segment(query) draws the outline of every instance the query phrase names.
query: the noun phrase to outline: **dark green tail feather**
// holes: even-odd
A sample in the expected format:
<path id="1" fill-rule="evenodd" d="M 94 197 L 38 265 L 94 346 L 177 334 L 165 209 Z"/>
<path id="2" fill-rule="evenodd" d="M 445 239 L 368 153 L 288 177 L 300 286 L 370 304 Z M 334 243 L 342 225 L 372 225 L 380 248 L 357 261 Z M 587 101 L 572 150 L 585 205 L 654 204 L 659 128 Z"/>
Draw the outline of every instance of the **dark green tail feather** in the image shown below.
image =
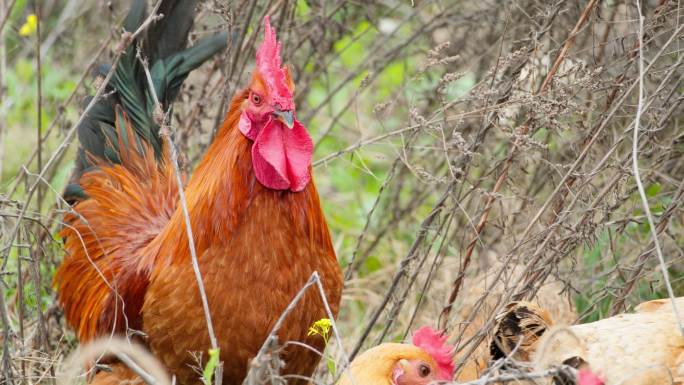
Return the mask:
<path id="1" fill-rule="evenodd" d="M 157 96 L 165 111 L 170 108 L 189 72 L 196 68 L 211 57 L 225 48 L 227 44 L 227 33 L 221 33 L 201 40 L 191 48 L 186 48 L 187 36 L 193 24 L 197 0 L 164 0 L 158 11 L 165 16 L 147 29 L 145 34 L 132 43 L 121 57 L 106 90 L 107 97 L 100 98 L 77 129 L 80 144 L 75 169 L 71 179 L 71 184 L 66 187 L 64 197 L 69 203 L 74 203 L 87 197 L 78 183 L 81 175 L 94 167 L 89 160 L 92 156 L 119 164 L 120 158 L 116 147 L 117 139 L 115 124 L 117 106 L 132 123 L 137 144 L 141 140 L 151 145 L 157 155 L 160 156 L 162 147 L 158 133 L 159 127 L 153 120 L 154 103 L 142 65 L 136 56 L 137 46 L 142 43 L 143 53 L 148 59 L 150 73 Z M 133 33 L 147 17 L 146 0 L 134 0 L 130 10 L 124 22 L 124 29 Z M 102 64 L 95 70 L 95 75 L 104 77 L 112 66 Z"/>

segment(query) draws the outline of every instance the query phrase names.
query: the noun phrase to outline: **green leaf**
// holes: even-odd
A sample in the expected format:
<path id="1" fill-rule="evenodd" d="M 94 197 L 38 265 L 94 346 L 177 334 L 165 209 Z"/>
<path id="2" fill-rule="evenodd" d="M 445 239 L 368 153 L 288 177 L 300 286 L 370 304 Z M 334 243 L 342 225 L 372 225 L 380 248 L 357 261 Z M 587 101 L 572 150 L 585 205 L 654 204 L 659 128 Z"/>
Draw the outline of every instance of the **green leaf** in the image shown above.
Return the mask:
<path id="1" fill-rule="evenodd" d="M 330 358 L 327 358 L 327 367 L 333 378 L 336 377 L 336 365 L 334 361 Z"/>
<path id="2" fill-rule="evenodd" d="M 651 198 L 657 195 L 662 189 L 662 185 L 659 183 L 653 183 L 646 188 L 646 193 L 647 197 Z"/>
<path id="3" fill-rule="evenodd" d="M 306 16 L 310 14 L 310 8 L 306 0 L 298 0 L 296 4 L 296 16 L 298 17 L 302 17 Z"/>
<path id="4" fill-rule="evenodd" d="M 213 375 L 218 364 L 219 363 L 220 349 L 216 349 L 211 349 L 208 351 L 209 359 L 203 371 L 203 380 L 205 385 L 212 385 Z"/>
<path id="5" fill-rule="evenodd" d="M 338 54 L 343 65 L 349 68 L 353 68 L 361 63 L 366 55 L 366 44 L 372 42 L 375 37 L 374 31 L 371 31 L 371 24 L 366 21 L 361 21 L 356 27 L 353 33 L 344 37 L 336 42 L 335 41 L 334 48 Z"/>
<path id="6" fill-rule="evenodd" d="M 365 272 L 367 273 L 371 273 L 380 270 L 382 267 L 382 262 L 377 256 L 371 255 L 366 260 L 364 264 Z"/>

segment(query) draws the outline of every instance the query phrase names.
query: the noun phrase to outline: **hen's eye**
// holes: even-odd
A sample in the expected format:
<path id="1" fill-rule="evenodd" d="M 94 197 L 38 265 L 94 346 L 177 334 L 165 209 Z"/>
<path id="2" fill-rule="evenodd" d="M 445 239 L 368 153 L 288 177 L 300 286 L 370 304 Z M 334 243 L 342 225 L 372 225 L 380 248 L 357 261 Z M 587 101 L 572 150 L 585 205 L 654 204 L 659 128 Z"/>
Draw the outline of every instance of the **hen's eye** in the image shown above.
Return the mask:
<path id="1" fill-rule="evenodd" d="M 431 370 L 430 367 L 424 364 L 421 364 L 418 369 L 419 371 L 419 375 L 422 377 L 426 377 L 430 374 Z"/>
<path id="2" fill-rule="evenodd" d="M 254 93 L 252 93 L 251 96 L 251 100 L 253 104 L 257 106 L 261 104 L 262 100 L 262 99 L 258 94 Z"/>

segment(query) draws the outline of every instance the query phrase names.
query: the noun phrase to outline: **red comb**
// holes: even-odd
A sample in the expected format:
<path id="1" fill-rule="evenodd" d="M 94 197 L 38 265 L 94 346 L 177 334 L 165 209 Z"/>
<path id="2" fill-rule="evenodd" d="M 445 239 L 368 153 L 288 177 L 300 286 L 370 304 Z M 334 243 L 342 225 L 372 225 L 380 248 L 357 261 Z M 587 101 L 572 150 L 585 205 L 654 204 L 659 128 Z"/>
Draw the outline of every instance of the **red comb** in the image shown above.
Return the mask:
<path id="1" fill-rule="evenodd" d="M 439 332 L 428 326 L 424 326 L 417 330 L 413 334 L 412 341 L 414 345 L 420 347 L 433 357 L 438 366 L 438 375 L 440 380 L 451 380 L 455 368 L 452 357 L 453 346 L 446 344 L 447 336 L 444 336 Z"/>
<path id="2" fill-rule="evenodd" d="M 270 16 L 264 16 L 264 39 L 263 41 L 257 50 L 256 55 L 256 64 L 259 69 L 280 69 L 281 65 L 280 52 L 280 45 L 277 40 L 276 35 L 270 24 Z"/>
<path id="3" fill-rule="evenodd" d="M 271 27 L 269 16 L 264 16 L 264 39 L 256 52 L 256 70 L 260 73 L 267 84 L 272 100 L 283 110 L 293 110 L 294 106 L 292 100 L 292 95 L 287 85 L 285 73 L 284 69 L 281 65 L 280 50 L 280 45 L 277 40 L 275 30 Z"/>

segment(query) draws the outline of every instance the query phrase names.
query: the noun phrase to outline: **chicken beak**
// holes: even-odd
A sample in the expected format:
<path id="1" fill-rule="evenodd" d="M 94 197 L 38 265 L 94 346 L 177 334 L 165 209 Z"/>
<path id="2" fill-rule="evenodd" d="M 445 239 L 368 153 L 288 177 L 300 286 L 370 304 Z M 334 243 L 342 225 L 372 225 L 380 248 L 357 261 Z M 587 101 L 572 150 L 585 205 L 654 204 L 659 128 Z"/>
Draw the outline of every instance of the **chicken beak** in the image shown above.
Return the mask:
<path id="1" fill-rule="evenodd" d="M 396 364 L 393 369 L 390 383 L 393 385 L 397 385 L 399 382 L 399 378 L 404 375 L 407 371 L 407 369 L 410 364 L 408 360 L 404 359 L 400 359 Z"/>
<path id="2" fill-rule="evenodd" d="M 278 109 L 276 109 L 273 113 L 277 119 L 283 123 L 287 128 L 292 129 L 294 125 L 294 116 L 293 111 L 289 110 L 282 111 Z"/>

